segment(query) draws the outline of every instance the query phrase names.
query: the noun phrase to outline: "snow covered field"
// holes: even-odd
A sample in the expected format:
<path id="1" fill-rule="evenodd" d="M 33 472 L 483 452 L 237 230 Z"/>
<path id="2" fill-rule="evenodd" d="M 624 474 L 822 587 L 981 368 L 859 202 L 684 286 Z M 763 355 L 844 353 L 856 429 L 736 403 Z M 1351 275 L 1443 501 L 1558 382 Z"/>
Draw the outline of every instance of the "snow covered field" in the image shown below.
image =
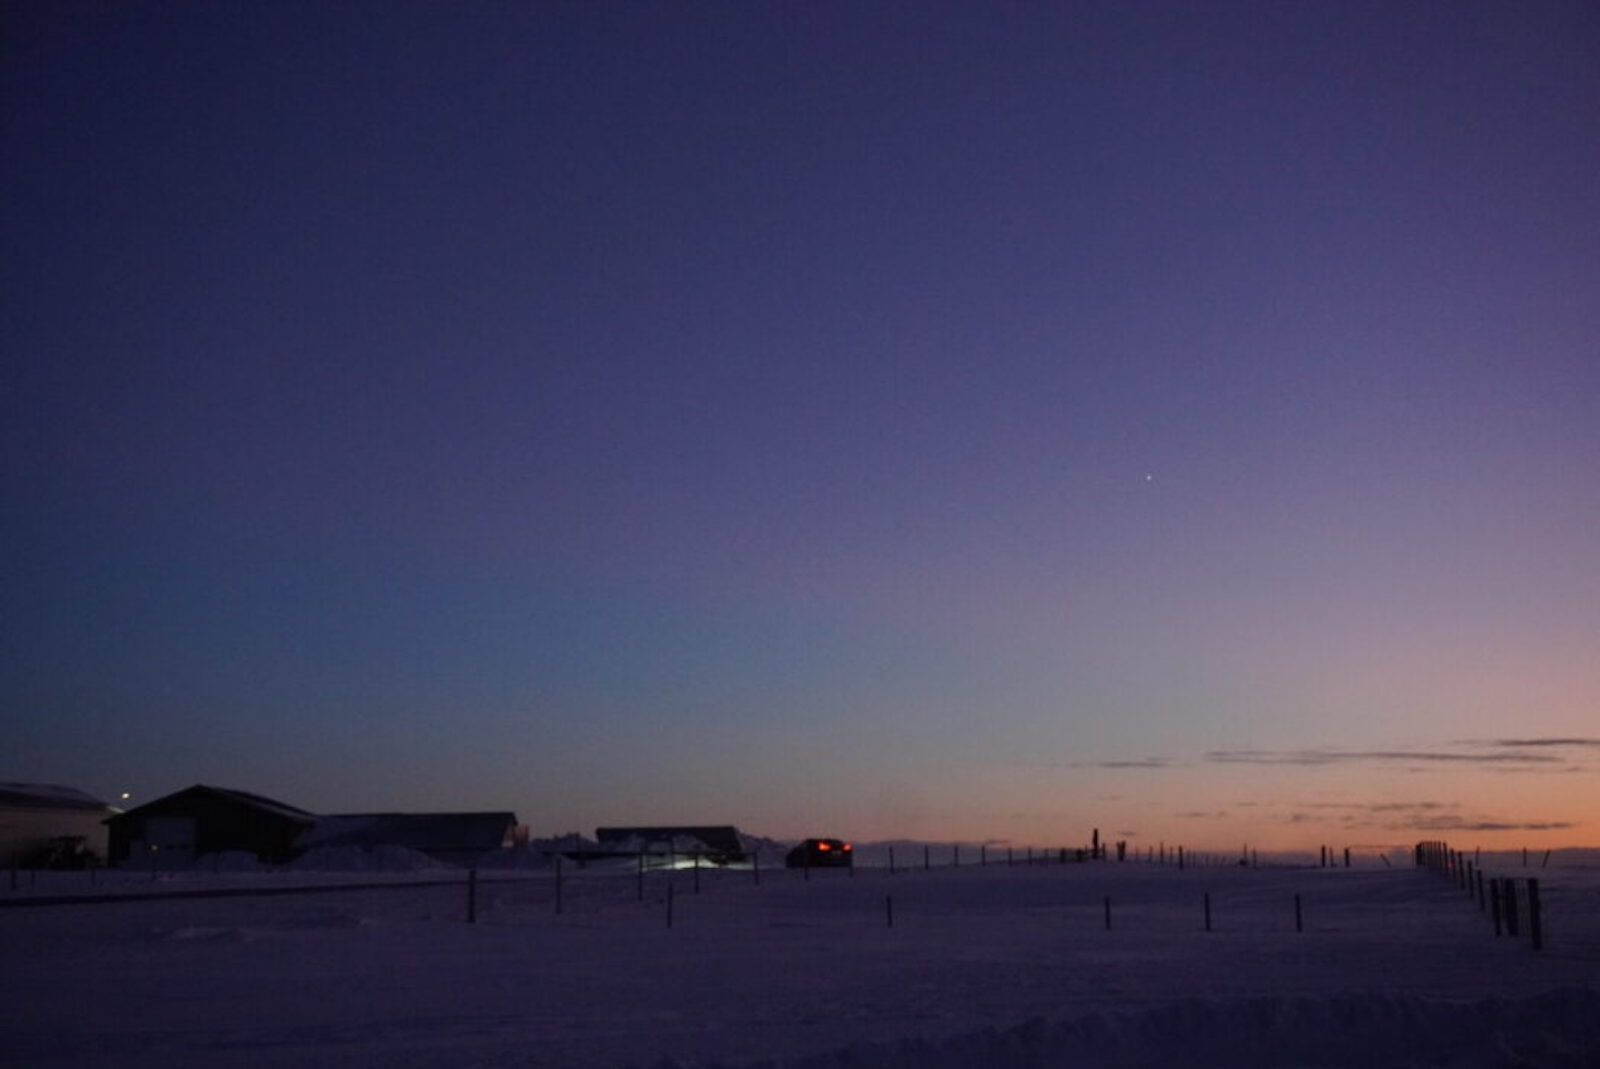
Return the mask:
<path id="1" fill-rule="evenodd" d="M 550 869 L 480 872 L 476 924 L 466 924 L 466 877 L 460 870 L 143 874 L 49 873 L 0 890 L 0 902 L 54 893 L 162 892 L 362 883 L 363 890 L 0 908 L 0 1063 L 33 1066 L 555 1066 L 668 1065 L 937 1066 L 1156 1065 L 1600 1066 L 1600 870 L 1592 859 L 1525 870 L 1508 862 L 1496 874 L 1538 876 L 1543 891 L 1547 948 L 1536 953 L 1524 939 L 1495 938 L 1488 916 L 1449 881 L 1415 868 L 1193 867 L 1108 863 L 1008 866 L 991 856 L 987 867 L 841 871 L 702 870 L 647 873 L 642 885 L 628 862 L 564 868 L 560 914 Z M 1302 896 L 1304 932 L 1295 931 L 1294 895 Z"/>

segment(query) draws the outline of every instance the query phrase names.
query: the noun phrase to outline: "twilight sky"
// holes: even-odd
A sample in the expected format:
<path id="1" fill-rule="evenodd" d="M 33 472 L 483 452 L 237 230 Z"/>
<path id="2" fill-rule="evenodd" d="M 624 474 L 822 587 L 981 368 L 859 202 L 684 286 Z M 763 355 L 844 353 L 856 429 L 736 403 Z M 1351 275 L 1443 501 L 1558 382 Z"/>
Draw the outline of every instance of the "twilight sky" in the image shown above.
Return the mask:
<path id="1" fill-rule="evenodd" d="M 1600 7 L 1588 2 L 1088 3 L 23 3 L 5 4 L 0 56 L 4 496 L 0 776 L 149 799 L 199 781 L 258 791 L 313 810 L 513 808 L 540 836 L 615 822 L 732 822 L 756 833 L 1081 842 L 1092 825 L 1138 844 L 1594 843 L 1600 839 Z"/>

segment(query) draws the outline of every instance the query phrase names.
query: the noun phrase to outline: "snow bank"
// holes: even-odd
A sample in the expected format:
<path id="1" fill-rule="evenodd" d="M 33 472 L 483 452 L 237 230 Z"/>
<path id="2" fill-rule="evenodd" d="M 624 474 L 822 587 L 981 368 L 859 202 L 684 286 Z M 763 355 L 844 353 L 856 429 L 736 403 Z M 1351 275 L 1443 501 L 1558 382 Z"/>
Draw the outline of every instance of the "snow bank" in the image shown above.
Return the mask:
<path id="1" fill-rule="evenodd" d="M 355 846 L 331 846 L 318 848 L 308 851 L 290 863 L 289 867 L 295 871 L 316 872 L 372 872 L 417 871 L 454 868 L 419 851 L 399 846 L 386 845 L 368 849 Z"/>
<path id="2" fill-rule="evenodd" d="M 530 844 L 529 846 L 493 851 L 485 854 L 477 860 L 475 867 L 484 870 L 539 870 L 551 868 L 554 864 L 555 858 L 536 845 Z"/>

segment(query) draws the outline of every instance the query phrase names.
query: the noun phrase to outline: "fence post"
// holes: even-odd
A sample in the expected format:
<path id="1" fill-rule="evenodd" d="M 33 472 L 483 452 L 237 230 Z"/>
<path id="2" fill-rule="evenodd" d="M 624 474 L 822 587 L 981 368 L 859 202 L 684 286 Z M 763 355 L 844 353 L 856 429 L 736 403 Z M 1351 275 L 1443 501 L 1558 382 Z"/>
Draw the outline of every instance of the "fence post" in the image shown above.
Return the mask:
<path id="1" fill-rule="evenodd" d="M 1527 881 L 1528 908 L 1530 937 L 1532 948 L 1536 950 L 1541 950 L 1543 945 L 1542 922 L 1542 909 L 1539 893 L 1538 879 L 1529 877 Z"/>
<path id="2" fill-rule="evenodd" d="M 1489 889 L 1490 909 L 1495 937 L 1499 938 L 1502 933 L 1502 910 L 1500 880 L 1492 877 L 1489 881 Z"/>
<path id="3" fill-rule="evenodd" d="M 1506 877 L 1503 881 L 1502 896 L 1505 915 L 1507 933 L 1513 937 L 1520 936 L 1520 929 L 1515 882 L 1514 878 Z"/>

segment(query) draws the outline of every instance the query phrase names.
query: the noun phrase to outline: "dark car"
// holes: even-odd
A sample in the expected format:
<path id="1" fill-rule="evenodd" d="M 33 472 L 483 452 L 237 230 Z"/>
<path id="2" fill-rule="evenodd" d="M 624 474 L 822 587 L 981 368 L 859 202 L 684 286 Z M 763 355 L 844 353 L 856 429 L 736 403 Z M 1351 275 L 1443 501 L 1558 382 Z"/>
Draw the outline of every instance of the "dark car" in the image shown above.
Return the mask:
<path id="1" fill-rule="evenodd" d="M 853 849 L 851 844 L 840 839 L 824 838 L 813 838 L 806 840 L 791 850 L 786 857 L 787 868 L 851 867 L 853 863 Z"/>

